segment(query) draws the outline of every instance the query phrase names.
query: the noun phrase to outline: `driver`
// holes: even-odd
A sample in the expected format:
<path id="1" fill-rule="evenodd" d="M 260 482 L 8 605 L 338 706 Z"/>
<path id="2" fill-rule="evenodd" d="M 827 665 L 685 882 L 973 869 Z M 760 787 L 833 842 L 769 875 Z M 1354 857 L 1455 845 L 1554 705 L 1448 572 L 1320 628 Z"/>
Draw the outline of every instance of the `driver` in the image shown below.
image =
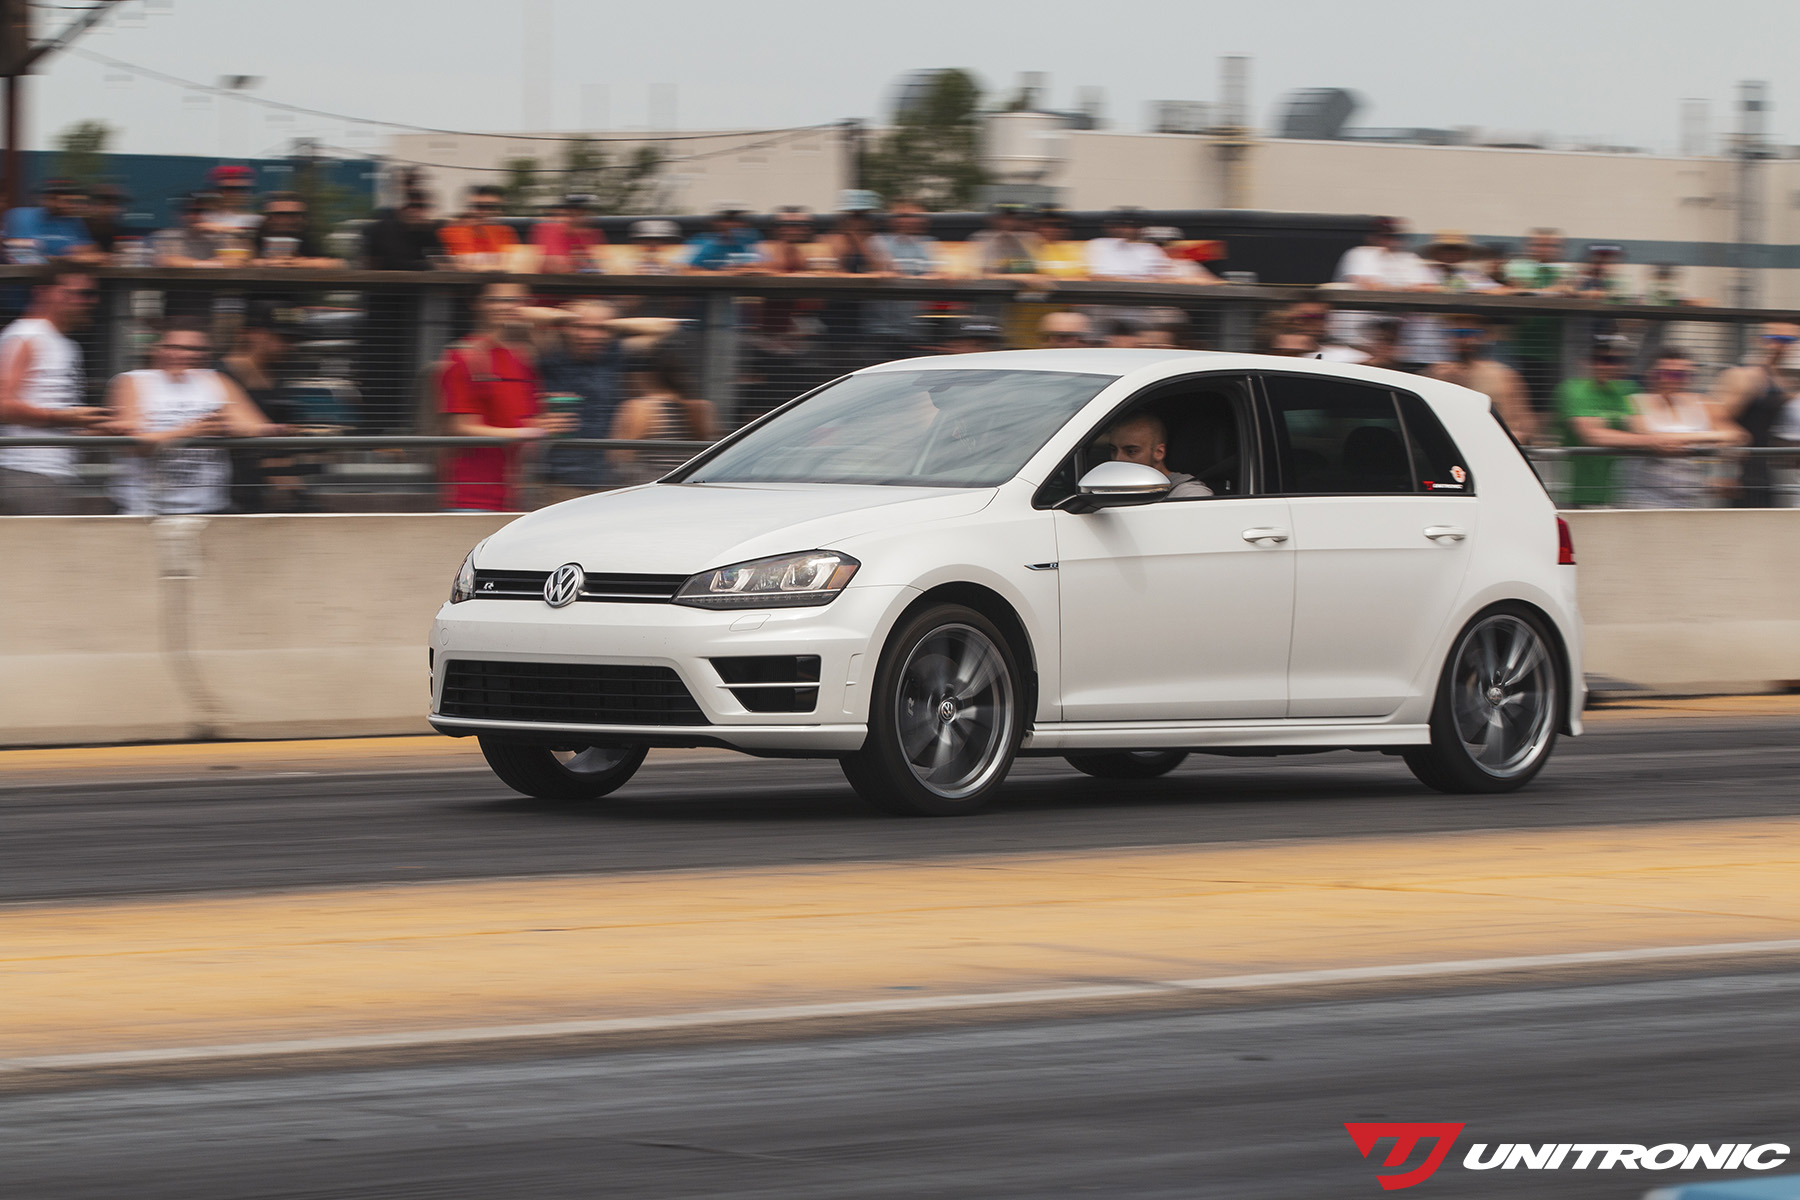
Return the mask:
<path id="1" fill-rule="evenodd" d="M 1165 498 L 1207 497 L 1214 494 L 1210 488 L 1190 475 L 1169 470 L 1166 464 L 1168 430 L 1162 420 L 1148 412 L 1141 412 L 1121 419 L 1105 432 L 1104 440 L 1111 443 L 1113 460 L 1135 462 L 1157 469 L 1174 483 Z"/>

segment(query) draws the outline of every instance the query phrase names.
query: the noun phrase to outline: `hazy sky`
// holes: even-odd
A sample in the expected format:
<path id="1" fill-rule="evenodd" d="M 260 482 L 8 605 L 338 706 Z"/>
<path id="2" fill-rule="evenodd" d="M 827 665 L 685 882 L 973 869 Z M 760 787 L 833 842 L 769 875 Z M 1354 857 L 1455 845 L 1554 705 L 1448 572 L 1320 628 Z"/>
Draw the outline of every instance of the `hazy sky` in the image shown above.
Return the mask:
<path id="1" fill-rule="evenodd" d="M 1151 100 L 1216 98 L 1219 55 L 1251 55 L 1253 114 L 1266 126 L 1282 93 L 1305 86 L 1349 86 L 1366 98 L 1356 124 L 1484 127 L 1674 150 L 1683 97 L 1710 99 L 1714 134 L 1730 126 L 1736 81 L 1754 78 L 1771 83 L 1775 139 L 1800 142 L 1800 4 L 1775 0 L 1361 0 L 1212 3 L 1201 0 L 1033 0 L 908 0 L 907 4 L 721 0 L 135 0 L 81 47 L 207 83 L 226 73 L 263 76 L 258 95 L 349 114 L 458 129 L 513 130 L 544 112 L 552 129 L 641 128 L 671 105 L 681 129 L 768 128 L 885 114 L 896 78 L 917 67 L 971 67 L 991 91 L 1010 90 L 1022 70 L 1049 72 L 1053 103 L 1069 107 L 1079 85 L 1101 87 L 1113 129 L 1142 130 Z M 100 118 L 118 129 L 115 150 L 239 156 L 281 152 L 296 134 L 358 151 L 379 147 L 385 131 L 305 118 L 284 119 L 238 102 L 203 99 L 65 53 L 30 84 L 30 145 L 47 148 L 54 133 L 80 118 Z M 41 12 L 40 34 L 67 14 Z"/>

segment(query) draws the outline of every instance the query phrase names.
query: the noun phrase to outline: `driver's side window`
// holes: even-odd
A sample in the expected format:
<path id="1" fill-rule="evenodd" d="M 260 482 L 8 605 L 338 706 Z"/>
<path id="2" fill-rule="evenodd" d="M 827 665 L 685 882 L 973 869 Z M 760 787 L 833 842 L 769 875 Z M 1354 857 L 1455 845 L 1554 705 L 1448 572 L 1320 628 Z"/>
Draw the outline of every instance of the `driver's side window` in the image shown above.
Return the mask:
<path id="1" fill-rule="evenodd" d="M 1035 503 L 1050 508 L 1076 494 L 1079 478 L 1098 464 L 1117 458 L 1140 462 L 1162 471 L 1174 484 L 1162 503 L 1247 495 L 1251 489 L 1251 465 L 1255 460 L 1248 386 L 1242 378 L 1214 376 L 1155 385 L 1113 412 L 1040 489 Z"/>

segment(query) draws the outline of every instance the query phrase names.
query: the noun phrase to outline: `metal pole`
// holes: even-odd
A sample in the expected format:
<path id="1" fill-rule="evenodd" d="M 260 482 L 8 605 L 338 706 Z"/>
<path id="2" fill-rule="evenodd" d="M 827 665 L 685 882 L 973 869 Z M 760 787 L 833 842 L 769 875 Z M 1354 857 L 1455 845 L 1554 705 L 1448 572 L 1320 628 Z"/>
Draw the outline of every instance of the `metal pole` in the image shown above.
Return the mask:
<path id="1" fill-rule="evenodd" d="M 735 388 L 738 371 L 738 340 L 736 296 L 722 290 L 711 293 L 706 300 L 702 357 L 702 385 L 704 397 L 712 402 L 721 416 L 724 426 L 729 428 L 736 424 L 736 401 Z"/>
<path id="2" fill-rule="evenodd" d="M 5 109 L 4 141 L 5 207 L 9 210 L 21 207 L 23 196 L 20 175 L 20 107 L 22 91 L 20 76 L 10 74 L 5 77 L 4 101 Z"/>

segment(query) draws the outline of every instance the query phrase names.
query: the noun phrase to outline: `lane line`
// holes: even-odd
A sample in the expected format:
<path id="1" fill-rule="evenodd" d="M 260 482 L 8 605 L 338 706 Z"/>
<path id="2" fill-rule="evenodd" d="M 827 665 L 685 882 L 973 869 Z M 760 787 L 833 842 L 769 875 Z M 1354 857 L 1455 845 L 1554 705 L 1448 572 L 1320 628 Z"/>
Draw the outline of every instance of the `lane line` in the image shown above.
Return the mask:
<path id="1" fill-rule="evenodd" d="M 1800 938 L 1456 960 L 1407 964 L 1306 970 L 1126 984 L 1084 985 L 1009 991 L 701 1011 L 653 1016 L 436 1029 L 389 1033 L 0 1059 L 0 1073 L 64 1069 L 109 1069 L 233 1059 L 424 1048 L 751 1025 L 837 1018 L 916 1015 L 1023 1006 L 1049 1006 L 1118 999 L 1137 999 L 1181 993 L 1238 992 L 1349 983 L 1417 980 L 1518 971 L 1800 953 Z"/>

